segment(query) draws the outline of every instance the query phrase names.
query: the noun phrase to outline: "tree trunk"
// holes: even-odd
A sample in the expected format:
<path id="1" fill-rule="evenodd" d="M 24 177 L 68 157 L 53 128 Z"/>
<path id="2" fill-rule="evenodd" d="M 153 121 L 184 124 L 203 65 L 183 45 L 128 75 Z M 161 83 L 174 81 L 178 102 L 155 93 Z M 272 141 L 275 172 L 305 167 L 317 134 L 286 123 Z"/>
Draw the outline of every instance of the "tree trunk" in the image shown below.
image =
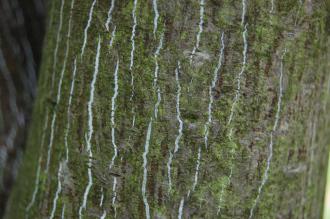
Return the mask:
<path id="1" fill-rule="evenodd" d="M 44 48 L 38 91 L 27 148 L 17 181 L 7 209 L 7 218 L 58 218 L 62 215 L 66 218 L 293 218 L 321 218 L 322 212 L 330 138 L 328 132 L 329 121 L 330 65 L 329 58 L 330 6 L 327 1 L 263 0 L 222 1 L 208 0 L 130 0 L 63 0 L 52 2 Z"/>
<path id="2" fill-rule="evenodd" d="M 0 104 L 0 218 L 3 218 L 7 202 L 13 183 L 15 179 L 26 141 L 28 127 L 30 122 L 34 99 L 36 94 L 37 80 L 37 73 L 40 65 L 42 50 L 42 43 L 45 31 L 45 9 L 44 0 L 0 0 Z"/>

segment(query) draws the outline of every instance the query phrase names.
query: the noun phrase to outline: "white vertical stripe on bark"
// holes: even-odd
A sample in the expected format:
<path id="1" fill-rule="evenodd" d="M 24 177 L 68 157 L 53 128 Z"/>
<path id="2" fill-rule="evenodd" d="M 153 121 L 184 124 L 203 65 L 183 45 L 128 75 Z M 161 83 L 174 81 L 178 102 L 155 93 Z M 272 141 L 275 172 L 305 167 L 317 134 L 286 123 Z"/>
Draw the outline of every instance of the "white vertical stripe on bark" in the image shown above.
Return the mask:
<path id="1" fill-rule="evenodd" d="M 95 59 L 95 65 L 94 69 L 93 78 L 90 87 L 90 95 L 88 103 L 88 133 L 86 141 L 86 146 L 87 144 L 86 151 L 87 151 L 89 156 L 88 161 L 88 183 L 85 189 L 83 200 L 82 204 L 79 209 L 79 218 L 82 218 L 82 211 L 86 209 L 87 201 L 90 190 L 93 184 L 92 169 L 92 161 L 93 157 L 92 148 L 92 144 L 91 142 L 94 130 L 93 123 L 93 110 L 94 98 L 95 86 L 97 78 L 99 71 L 99 63 L 100 57 L 101 43 L 101 39 L 99 35 L 98 42 L 97 51 Z"/>
<path id="2" fill-rule="evenodd" d="M 66 69 L 67 61 L 69 53 L 70 47 L 71 30 L 72 20 L 72 11 L 74 4 L 74 0 L 72 0 L 71 3 L 71 11 L 70 15 L 68 31 L 67 33 L 66 46 L 65 55 L 62 67 L 60 78 L 58 86 L 58 89 L 56 102 L 56 106 L 59 107 L 59 105 L 61 98 L 61 94 L 62 86 L 64 75 Z M 53 117 L 51 127 L 51 132 L 50 141 L 48 147 L 47 159 L 46 168 L 46 172 L 48 172 L 53 144 L 56 119 L 57 117 L 57 113 L 58 109 L 55 109 L 53 115 Z"/>
<path id="3" fill-rule="evenodd" d="M 179 145 L 183 132 L 182 134 L 183 128 L 183 122 L 181 116 L 180 105 L 181 89 L 182 89 L 180 84 L 179 75 L 179 71 L 181 67 L 180 66 L 180 62 L 178 62 L 178 67 L 175 72 L 176 73 L 175 77 L 176 79 L 177 89 L 176 104 L 177 120 L 179 124 L 178 133 L 178 134 L 175 141 L 175 145 L 174 154 L 179 150 Z"/>
<path id="4" fill-rule="evenodd" d="M 102 215 L 101 215 L 100 219 L 105 219 L 107 215 L 107 212 L 104 210 Z"/>
<path id="5" fill-rule="evenodd" d="M 158 84 L 159 65 L 158 61 L 158 57 L 163 46 L 164 34 L 164 32 L 161 36 L 158 47 L 157 48 L 154 55 L 155 64 L 154 77 L 153 88 L 154 90 L 157 89 L 156 91 L 157 93 L 157 101 L 154 108 L 154 116 L 156 120 L 158 116 L 158 111 L 161 100 L 161 95 L 160 88 Z"/>
<path id="6" fill-rule="evenodd" d="M 154 15 L 155 13 L 154 18 L 154 26 L 153 33 L 155 37 L 156 35 L 156 34 L 158 26 L 158 20 L 159 16 L 158 7 L 158 3 L 157 5 L 158 0 L 153 0 L 153 3 Z"/>
<path id="7" fill-rule="evenodd" d="M 249 219 L 253 219 L 255 209 L 260 199 L 260 198 L 263 188 L 267 182 L 269 177 L 269 172 L 272 159 L 273 155 L 273 136 L 277 129 L 279 120 L 280 118 L 281 107 L 283 92 L 283 61 L 286 51 L 285 49 L 281 59 L 280 73 L 279 80 L 279 88 L 278 101 L 277 108 L 274 125 L 272 130 L 270 134 L 270 142 L 268 148 L 269 152 L 267 160 L 266 169 L 262 178 L 262 181 L 258 189 L 257 197 L 256 198 L 250 211 Z"/>
<path id="8" fill-rule="evenodd" d="M 62 28 L 63 20 L 63 12 L 65 0 L 61 0 L 60 16 L 58 29 L 57 31 L 56 42 L 53 57 L 53 67 L 52 74 L 51 89 L 53 89 L 55 81 L 55 77 L 57 61 L 57 57 L 60 41 Z"/>
<path id="9" fill-rule="evenodd" d="M 109 43 L 109 47 L 112 48 L 114 40 L 115 40 L 116 32 L 116 26 L 114 26 L 114 28 L 111 34 L 111 38 Z"/>
<path id="10" fill-rule="evenodd" d="M 181 219 L 182 218 L 184 203 L 184 198 L 183 196 L 180 202 L 178 214 L 178 219 Z"/>
<path id="11" fill-rule="evenodd" d="M 151 116 L 149 123 L 147 131 L 145 144 L 144 148 L 143 159 L 143 180 L 141 188 L 142 192 L 143 201 L 145 206 L 145 209 L 146 219 L 150 219 L 150 209 L 146 192 L 147 180 L 148 166 L 147 168 L 148 162 L 147 156 L 149 152 L 150 138 L 151 138 L 152 124 L 153 120 Z"/>
<path id="12" fill-rule="evenodd" d="M 115 115 L 116 105 L 116 101 L 118 94 L 118 80 L 119 62 L 119 58 L 117 61 L 115 70 L 114 75 L 114 93 L 111 102 L 112 105 L 111 110 L 111 128 L 112 144 L 114 151 L 114 153 L 110 164 L 109 169 L 112 169 L 113 166 L 118 154 L 118 149 L 116 144 L 115 133 Z M 116 210 L 115 203 L 117 194 L 116 187 L 117 183 L 117 179 L 118 178 L 114 177 L 113 184 L 113 196 L 112 203 L 116 216 Z"/>
<path id="13" fill-rule="evenodd" d="M 219 72 L 222 66 L 222 62 L 224 57 L 224 47 L 225 49 L 224 40 L 224 33 L 222 33 L 221 36 L 221 43 L 219 57 L 217 66 L 214 72 L 213 79 L 209 88 L 209 96 L 208 115 L 208 119 L 204 126 L 204 143 L 206 148 L 208 147 L 208 143 L 209 129 L 212 122 L 212 109 L 214 100 L 213 91 L 214 90 L 216 86 L 216 82 L 218 81 L 219 76 Z"/>
<path id="14" fill-rule="evenodd" d="M 196 39 L 196 43 L 192 51 L 190 58 L 190 63 L 192 63 L 193 57 L 195 54 L 197 49 L 199 48 L 201 35 L 203 33 L 204 17 L 204 4 L 205 4 L 204 0 L 200 0 L 200 16 L 199 27 L 199 31 L 197 32 Z"/>
<path id="15" fill-rule="evenodd" d="M 100 202 L 99 206 L 102 207 L 103 206 L 104 196 L 104 189 L 105 188 L 101 187 L 101 195 Z"/>
<path id="16" fill-rule="evenodd" d="M 135 39 L 137 23 L 136 11 L 137 7 L 137 0 L 134 0 L 133 10 L 132 11 L 133 25 L 131 35 L 131 45 L 130 62 L 130 69 L 131 71 L 134 65 L 134 60 L 135 44 Z"/>
<path id="17" fill-rule="evenodd" d="M 109 31 L 109 26 L 112 20 L 112 13 L 114 8 L 115 2 L 115 0 L 111 0 L 111 4 L 109 9 L 108 14 L 107 20 L 105 24 L 106 30 Z"/>
<path id="18" fill-rule="evenodd" d="M 274 11 L 274 6 L 275 8 L 274 4 L 275 6 L 274 0 L 271 0 L 271 6 L 270 13 L 273 13 Z"/>
<path id="19" fill-rule="evenodd" d="M 134 96 L 135 89 L 134 84 L 134 75 L 132 71 L 133 71 L 134 61 L 135 43 L 135 39 L 137 23 L 136 11 L 137 7 L 137 0 L 134 0 L 134 6 L 133 4 L 132 14 L 133 24 L 131 36 L 131 45 L 130 60 L 130 64 L 129 68 L 131 73 L 131 90 L 132 88 L 130 100 L 132 101 Z M 132 127 L 135 127 L 135 121 L 136 117 L 135 113 L 134 106 L 132 106 L 132 112 L 133 118 L 132 123 Z"/>
<path id="20" fill-rule="evenodd" d="M 61 194 L 62 186 L 61 179 L 62 167 L 62 163 L 60 163 L 59 166 L 57 178 L 58 178 L 58 184 L 54 199 L 53 200 L 53 205 L 50 217 L 49 218 L 49 219 L 53 219 L 55 216 L 55 214 L 57 206 L 57 201 L 59 197 L 60 192 Z"/>
<path id="21" fill-rule="evenodd" d="M 102 186 L 101 189 L 101 195 L 100 202 L 99 206 L 102 207 L 103 207 L 104 197 L 104 190 Z M 100 219 L 104 219 L 105 218 L 107 213 L 105 209 L 100 217 Z"/>
<path id="22" fill-rule="evenodd" d="M 40 175 L 41 163 L 42 159 L 40 158 L 42 158 L 40 155 L 38 162 L 38 164 L 36 174 L 35 184 L 34 189 L 31 200 L 26 208 L 26 212 L 28 212 L 31 208 L 35 202 L 36 196 L 38 192 L 39 187 Z"/>
<path id="23" fill-rule="evenodd" d="M 246 0 L 242 0 L 242 10 L 241 21 L 241 25 L 244 29 L 243 34 L 242 32 L 243 44 L 244 44 L 243 49 L 243 58 L 241 70 L 237 77 L 237 86 L 234 99 L 233 98 L 233 103 L 231 109 L 229 118 L 227 124 L 228 128 L 230 126 L 234 116 L 235 109 L 240 97 L 241 83 L 241 78 L 245 71 L 247 63 L 247 52 L 248 48 L 247 33 L 248 35 L 247 24 L 245 23 L 246 9 Z M 223 198 L 224 193 L 224 189 L 223 187 L 221 191 L 220 198 L 219 207 L 217 213 L 220 214 L 221 205 Z M 230 184 L 232 176 L 233 169 L 233 165 L 232 164 L 230 172 L 231 170 L 231 172 L 228 179 L 228 184 Z M 233 128 L 230 128 L 229 134 L 228 136 L 230 140 L 232 140 Z M 232 159 L 234 159 L 233 156 Z"/>
<path id="24" fill-rule="evenodd" d="M 116 66 L 114 74 L 114 93 L 111 100 L 111 127 L 112 145 L 114 150 L 114 154 L 111 161 L 109 168 L 110 169 L 113 167 L 115 160 L 118 154 L 118 150 L 115 137 L 115 117 L 116 105 L 116 101 L 118 94 L 118 78 L 119 64 L 119 60 L 117 60 Z"/>
<path id="25" fill-rule="evenodd" d="M 196 164 L 195 173 L 193 185 L 192 187 L 192 191 L 194 191 L 197 185 L 198 181 L 199 171 L 200 167 L 201 153 L 201 146 L 199 146 L 198 150 L 198 154 Z"/>
<path id="26" fill-rule="evenodd" d="M 243 34 L 244 47 L 243 52 L 243 58 L 242 67 L 240 72 L 238 75 L 237 80 L 237 84 L 236 93 L 234 99 L 234 101 L 231 108 L 229 119 L 227 125 L 229 126 L 231 123 L 234 116 L 235 109 L 240 97 L 241 83 L 242 76 L 244 73 L 246 68 L 247 60 L 247 50 L 248 46 L 247 41 L 247 24 L 245 24 Z"/>
<path id="27" fill-rule="evenodd" d="M 117 214 L 117 209 L 115 203 L 116 205 L 117 193 L 117 177 L 114 177 L 113 184 L 113 189 L 112 187 L 113 194 L 112 201 L 112 205 L 114 209 L 114 218 L 116 218 Z"/>
<path id="28" fill-rule="evenodd" d="M 65 202 L 62 207 L 61 218 L 62 219 L 66 218 L 65 217 L 65 209 L 66 207 Z"/>
<path id="29" fill-rule="evenodd" d="M 68 137 L 69 133 L 71 124 L 71 115 L 70 117 L 71 111 L 71 107 L 73 95 L 75 83 L 76 73 L 77 67 L 77 63 L 75 58 L 74 63 L 74 67 L 72 75 L 69 98 L 68 102 L 67 115 L 67 123 L 64 137 L 64 141 L 66 150 L 66 162 L 68 162 L 69 158 L 69 154 Z"/>
<path id="30" fill-rule="evenodd" d="M 88 35 L 88 31 L 90 27 L 92 20 L 93 13 L 95 5 L 97 0 L 94 0 L 90 8 L 88 20 L 86 25 L 84 29 L 84 33 L 83 44 L 81 49 L 81 53 L 80 54 L 81 58 L 83 57 L 84 53 L 87 43 Z"/>
<path id="31" fill-rule="evenodd" d="M 46 111 L 46 114 L 44 126 L 42 132 L 40 147 L 40 154 L 39 156 L 37 169 L 36 174 L 35 183 L 33 193 L 30 201 L 26 208 L 26 213 L 28 213 L 30 209 L 31 209 L 35 202 L 36 197 L 39 189 L 40 180 L 40 176 L 42 157 L 42 150 L 46 135 L 46 131 L 48 127 L 48 119 L 49 119 L 48 115 L 48 111 Z"/>
<path id="32" fill-rule="evenodd" d="M 168 175 L 168 192 L 170 192 L 172 188 L 172 184 L 171 171 L 171 166 L 173 159 L 173 154 L 170 150 L 169 154 L 170 152 L 169 157 L 169 159 L 167 163 Z"/>
<path id="33" fill-rule="evenodd" d="M 242 7 L 241 22 L 241 26 L 244 26 L 245 24 L 246 9 L 246 0 L 242 0 Z"/>
<path id="34" fill-rule="evenodd" d="M 177 87 L 176 100 L 176 113 L 177 113 L 176 117 L 178 124 L 179 122 L 178 133 L 175 140 L 175 144 L 173 152 L 174 153 L 170 152 L 170 154 L 169 159 L 167 163 L 168 173 L 168 186 L 169 191 L 170 191 L 172 187 L 171 172 L 171 165 L 173 160 L 173 156 L 176 154 L 180 147 L 179 145 L 181 138 L 183 134 L 182 132 L 183 130 L 183 122 L 181 116 L 180 106 L 181 88 L 179 77 L 179 72 L 181 68 L 181 65 L 179 61 L 177 65 L 177 67 L 175 71 L 175 78 Z"/>
<path id="35" fill-rule="evenodd" d="M 225 187 L 230 184 L 233 172 L 233 163 L 231 166 L 230 172 L 230 176 L 229 174 L 227 185 L 222 186 L 219 200 L 219 204 L 217 212 L 217 215 L 221 215 L 221 207 L 223 199 Z M 234 157 L 232 155 L 231 159 L 233 160 Z M 232 153 L 234 153 L 233 151 Z"/>

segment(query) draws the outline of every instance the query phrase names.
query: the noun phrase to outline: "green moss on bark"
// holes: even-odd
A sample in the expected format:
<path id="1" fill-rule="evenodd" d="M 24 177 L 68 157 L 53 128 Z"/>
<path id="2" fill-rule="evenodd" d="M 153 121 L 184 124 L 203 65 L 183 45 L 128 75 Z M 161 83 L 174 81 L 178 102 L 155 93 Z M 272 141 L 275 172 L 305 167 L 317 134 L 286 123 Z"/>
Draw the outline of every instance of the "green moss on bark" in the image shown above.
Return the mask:
<path id="1" fill-rule="evenodd" d="M 227 125 L 237 86 L 237 75 L 241 71 L 243 58 L 243 44 L 241 20 L 241 1 L 205 1 L 205 21 L 200 45 L 191 65 L 189 58 L 195 44 L 198 27 L 200 6 L 197 1 L 158 1 L 159 17 L 157 35 L 153 35 L 154 15 L 152 1 L 137 1 L 137 25 L 135 42 L 134 66 L 130 72 L 132 17 L 133 1 L 116 1 L 109 32 L 104 28 L 110 1 L 98 1 L 95 7 L 84 57 L 80 57 L 84 29 L 92 1 L 76 1 L 73 13 L 72 35 L 70 41 L 70 52 L 64 77 L 60 104 L 53 105 L 57 92 L 57 85 L 63 62 L 70 9 L 70 0 L 65 3 L 64 20 L 57 58 L 55 88 L 50 90 L 54 51 L 59 17 L 60 2 L 55 2 L 50 11 L 51 21 L 46 40 L 37 101 L 27 149 L 14 192 L 9 205 L 7 218 L 23 218 L 26 214 L 25 209 L 32 197 L 38 160 L 42 156 L 40 184 L 35 204 L 29 213 L 30 218 L 49 217 L 58 180 L 57 175 L 58 166 L 65 158 L 64 136 L 67 120 L 66 112 L 74 59 L 77 58 L 77 75 L 71 110 L 71 128 L 69 138 L 70 157 L 61 194 L 57 204 L 56 217 L 60 215 L 64 203 L 67 218 L 77 218 L 79 209 L 88 180 L 86 142 L 87 128 L 87 105 L 94 68 L 98 35 L 102 40 L 100 73 L 97 79 L 93 112 L 94 135 L 92 141 L 94 183 L 89 195 L 85 218 L 99 217 L 105 209 L 112 219 L 116 206 L 118 218 L 144 218 L 145 213 L 141 190 L 143 175 L 142 158 L 148 125 L 158 94 L 153 88 L 153 77 L 155 66 L 154 53 L 164 31 L 164 44 L 158 59 L 160 68 L 158 81 L 162 96 L 158 119 L 154 119 L 148 159 L 147 195 L 151 210 L 151 215 L 166 218 L 177 217 L 180 201 L 193 186 L 198 149 L 202 145 L 201 167 L 196 189 L 185 202 L 183 214 L 184 218 L 247 218 L 257 194 L 266 167 L 269 140 L 275 118 L 278 96 L 281 59 L 284 49 L 288 51 L 283 60 L 284 87 L 279 126 L 274 135 L 274 153 L 268 178 L 255 212 L 255 218 L 318 218 L 321 214 L 326 172 L 320 172 L 321 168 L 326 166 L 329 140 L 326 133 L 328 123 L 329 98 L 327 69 L 329 65 L 326 58 L 329 53 L 326 29 L 327 21 L 324 3 L 313 3 L 311 10 L 307 2 L 302 5 L 295 1 L 275 1 L 274 13 L 270 13 L 270 1 L 248 1 L 246 14 L 248 47 L 246 70 L 242 76 L 240 97 L 234 110 L 234 118 L 231 124 Z M 179 60 L 181 62 L 180 81 L 182 88 L 180 107 L 184 128 L 179 151 L 175 154 L 172 166 L 173 189 L 168 193 L 167 161 L 178 131 L 176 116 L 176 94 L 175 69 Z M 218 59 L 220 46 L 220 31 L 225 33 L 225 58 L 214 93 L 213 120 L 210 130 L 208 150 L 204 145 L 204 125 L 208 118 L 209 88 Z M 113 170 L 108 169 L 113 153 L 111 138 L 111 99 L 113 95 L 115 65 L 119 59 L 119 93 L 117 100 L 115 132 L 119 151 Z M 49 123 L 45 141 L 40 152 L 42 129 L 47 113 L 50 121 L 55 110 L 57 114 L 54 141 L 49 172 L 44 172 L 50 134 Z M 112 206 L 113 173 L 118 179 L 116 204 Z M 111 32 L 116 25 L 116 32 L 113 47 L 109 48 Z M 104 205 L 100 208 L 101 188 L 104 192 Z M 134 95 L 132 99 L 131 74 L 134 75 Z M 132 127 L 133 111 L 136 117 L 135 126 Z M 221 215 L 216 216 L 220 205 Z M 232 128 L 233 135 L 228 137 Z"/>

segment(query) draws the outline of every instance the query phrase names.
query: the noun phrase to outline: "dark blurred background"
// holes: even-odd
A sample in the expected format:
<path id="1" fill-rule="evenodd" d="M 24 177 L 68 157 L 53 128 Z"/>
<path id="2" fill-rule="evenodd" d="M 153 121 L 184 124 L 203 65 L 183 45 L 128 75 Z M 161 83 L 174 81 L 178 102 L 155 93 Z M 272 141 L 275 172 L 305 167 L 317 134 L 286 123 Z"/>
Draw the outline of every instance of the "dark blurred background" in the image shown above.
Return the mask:
<path id="1" fill-rule="evenodd" d="M 46 12 L 47 4 L 48 0 L 0 0 L 0 218 L 2 218 L 5 210 L 6 203 L 16 176 L 25 146 L 25 142 L 27 135 L 27 128 L 30 122 L 33 103 L 36 95 L 37 78 L 41 60 L 43 40 L 45 34 Z"/>

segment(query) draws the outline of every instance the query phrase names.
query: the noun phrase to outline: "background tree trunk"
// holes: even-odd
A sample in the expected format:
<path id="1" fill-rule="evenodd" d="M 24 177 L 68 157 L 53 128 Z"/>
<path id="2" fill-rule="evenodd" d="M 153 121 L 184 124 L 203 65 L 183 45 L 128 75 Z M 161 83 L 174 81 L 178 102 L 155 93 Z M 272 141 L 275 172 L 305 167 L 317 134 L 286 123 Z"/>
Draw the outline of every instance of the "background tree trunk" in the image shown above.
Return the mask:
<path id="1" fill-rule="evenodd" d="M 13 185 L 22 156 L 24 147 L 26 142 L 27 132 L 31 118 L 33 103 L 36 95 L 37 79 L 37 74 L 40 65 L 42 50 L 42 43 L 45 32 L 45 7 L 44 0 L 0 0 L 0 12 L 1 16 L 0 21 L 0 218 L 3 217 L 6 207 L 6 203 Z"/>
<path id="2" fill-rule="evenodd" d="M 7 218 L 59 218 L 62 214 L 67 218 L 92 217 L 123 218 L 320 218 L 322 214 L 329 140 L 329 114 L 330 70 L 329 53 L 330 7 L 328 1 L 246 0 L 241 1 L 187 0 L 122 1 L 116 0 L 63 0 L 52 2 L 39 82 L 38 93 L 29 134 L 27 150 L 7 211 Z"/>

